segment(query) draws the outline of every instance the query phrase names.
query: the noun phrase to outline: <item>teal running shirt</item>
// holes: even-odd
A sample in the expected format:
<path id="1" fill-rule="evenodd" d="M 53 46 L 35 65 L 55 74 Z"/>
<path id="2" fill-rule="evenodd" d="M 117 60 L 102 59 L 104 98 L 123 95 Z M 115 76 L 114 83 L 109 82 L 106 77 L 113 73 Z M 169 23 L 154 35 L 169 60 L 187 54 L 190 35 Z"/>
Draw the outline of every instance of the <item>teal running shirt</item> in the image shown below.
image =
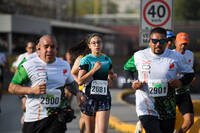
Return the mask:
<path id="1" fill-rule="evenodd" d="M 91 54 L 88 55 L 84 57 L 80 60 L 80 64 L 79 68 L 80 70 L 84 70 L 88 72 L 93 68 L 96 62 L 100 61 L 102 65 L 102 67 L 96 72 L 95 73 L 92 77 L 85 85 L 83 89 L 83 91 L 87 96 L 95 98 L 102 98 L 106 96 L 109 96 L 110 94 L 107 84 L 108 74 L 109 71 L 112 67 L 112 62 L 110 58 L 109 57 L 102 54 L 100 57 L 97 57 Z"/>

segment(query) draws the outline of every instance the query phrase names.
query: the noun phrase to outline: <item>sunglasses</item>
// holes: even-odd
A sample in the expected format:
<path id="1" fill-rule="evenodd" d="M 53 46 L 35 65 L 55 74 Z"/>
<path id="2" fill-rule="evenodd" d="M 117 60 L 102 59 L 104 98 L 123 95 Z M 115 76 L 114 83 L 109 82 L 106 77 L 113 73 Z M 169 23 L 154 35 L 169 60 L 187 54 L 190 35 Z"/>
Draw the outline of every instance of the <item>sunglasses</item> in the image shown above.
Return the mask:
<path id="1" fill-rule="evenodd" d="M 153 43 L 153 44 L 157 44 L 158 42 L 162 45 L 166 43 L 168 41 L 165 39 L 159 39 L 161 40 L 157 39 L 151 39 Z"/>

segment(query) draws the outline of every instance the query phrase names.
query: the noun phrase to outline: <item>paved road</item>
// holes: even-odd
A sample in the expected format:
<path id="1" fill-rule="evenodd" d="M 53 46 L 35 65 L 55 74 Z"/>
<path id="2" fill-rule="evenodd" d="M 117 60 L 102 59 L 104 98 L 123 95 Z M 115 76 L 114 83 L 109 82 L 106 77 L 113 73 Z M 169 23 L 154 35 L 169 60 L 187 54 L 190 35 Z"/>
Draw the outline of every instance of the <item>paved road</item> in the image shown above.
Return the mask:
<path id="1" fill-rule="evenodd" d="M 22 114 L 21 107 L 21 103 L 20 99 L 17 96 L 6 94 L 4 95 L 3 95 L 1 103 L 2 112 L 0 115 L 0 133 L 21 133 L 21 128 L 20 119 Z M 135 108 L 134 106 L 130 106 L 126 104 L 121 103 L 117 97 L 117 96 L 122 90 L 117 89 L 113 89 L 112 91 L 111 89 L 112 100 L 112 104 L 111 115 L 116 117 L 122 121 L 130 124 L 134 124 L 136 123 L 138 119 L 136 115 Z M 68 126 L 68 130 L 67 133 L 79 133 L 79 126 L 78 121 L 80 117 L 79 109 L 78 109 L 75 99 L 72 104 L 76 114 L 77 118 L 67 125 Z M 109 127 L 108 133 L 121 133 L 118 131 L 113 130 L 115 129 L 110 128 Z M 200 95 L 198 94 L 192 94 L 192 99 L 200 99 Z M 130 99 L 130 103 L 133 104 L 134 104 L 135 100 L 134 95 L 133 95 L 129 97 Z"/>
<path id="2" fill-rule="evenodd" d="M 4 95 L 3 95 L 1 103 L 2 112 L 0 115 L 0 133 L 21 133 L 21 128 L 20 119 L 22 114 L 21 107 L 21 103 L 20 99 L 17 96 L 6 94 Z M 75 106 L 74 106 L 77 118 L 71 123 L 68 124 L 68 129 L 67 133 L 79 133 L 79 126 L 78 121 L 80 117 L 79 109 Z M 108 133 L 120 133 L 113 129 L 109 128 Z M 76 105 L 75 101 L 72 105 Z"/>

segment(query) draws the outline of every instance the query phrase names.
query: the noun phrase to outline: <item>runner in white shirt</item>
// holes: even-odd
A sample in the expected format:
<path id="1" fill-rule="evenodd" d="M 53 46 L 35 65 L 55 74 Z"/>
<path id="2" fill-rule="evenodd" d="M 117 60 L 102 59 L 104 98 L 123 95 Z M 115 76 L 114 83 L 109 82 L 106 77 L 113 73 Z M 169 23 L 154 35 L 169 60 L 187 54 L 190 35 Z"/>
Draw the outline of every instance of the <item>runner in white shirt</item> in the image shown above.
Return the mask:
<path id="1" fill-rule="evenodd" d="M 153 29 L 150 34 L 150 38 L 149 42 L 150 50 L 149 48 L 139 51 L 134 54 L 135 65 L 138 72 L 138 80 L 133 82 L 132 87 L 136 92 L 136 111 L 143 126 L 146 132 L 147 133 L 173 133 L 175 121 L 176 109 L 175 111 L 176 106 L 175 99 L 175 88 L 179 88 L 183 85 L 189 84 L 193 77 L 193 69 L 189 65 L 185 63 L 182 55 L 178 53 L 168 49 L 166 49 L 167 42 L 166 37 L 166 30 L 162 28 L 158 27 Z M 180 79 L 178 79 L 177 75 L 178 71 L 180 73 L 184 73 L 184 76 Z"/>
<path id="2" fill-rule="evenodd" d="M 193 106 L 190 94 L 190 88 L 191 87 L 187 86 L 182 87 L 184 88 L 176 89 L 176 103 L 179 109 L 183 116 L 184 120 L 184 121 L 182 125 L 178 131 L 178 133 L 183 133 L 187 132 L 187 131 L 192 125 L 194 121 L 194 115 Z M 176 51 L 180 53 L 184 56 L 185 59 L 187 64 L 189 64 L 192 68 L 193 66 L 194 60 L 194 56 L 192 51 L 188 50 L 187 49 L 187 48 L 189 44 L 189 34 L 182 32 L 181 32 L 177 34 L 175 42 L 176 49 L 173 50 Z M 194 84 L 196 78 L 194 77 L 193 81 L 191 82 Z M 180 75 L 179 73 L 180 78 L 182 77 L 181 73 Z"/>
<path id="3" fill-rule="evenodd" d="M 64 86 L 66 86 L 78 94 L 77 97 L 80 102 L 81 96 L 76 87 L 74 83 L 74 80 L 71 74 L 70 66 L 67 62 L 60 59 L 56 58 L 57 48 L 57 44 L 55 39 L 49 35 L 41 36 L 38 46 L 40 48 L 39 53 L 40 56 L 27 61 L 21 65 L 16 73 L 13 78 L 9 86 L 9 92 L 13 94 L 22 95 L 26 95 L 27 98 L 26 105 L 25 121 L 23 127 L 23 133 L 64 133 L 66 129 L 66 122 L 73 119 L 74 116 L 68 115 L 67 103 L 64 92 Z M 26 86 L 22 85 L 26 83 Z"/>
<path id="4" fill-rule="evenodd" d="M 23 59 L 27 57 L 31 54 L 35 52 L 35 44 L 34 43 L 29 41 L 30 42 L 27 42 L 26 46 L 25 50 L 26 48 L 26 53 L 20 54 L 15 65 L 16 65 L 17 68 L 18 66 L 22 61 Z"/>
<path id="5" fill-rule="evenodd" d="M 27 52 L 23 54 L 19 55 L 19 56 L 16 61 L 14 65 L 14 67 L 13 65 L 15 71 L 14 72 L 18 71 L 17 70 L 20 66 L 20 65 L 28 60 L 31 60 L 33 58 L 38 57 L 38 56 L 37 52 L 34 52 L 36 48 L 34 43 L 32 42 L 28 42 L 26 46 L 26 50 Z M 19 96 L 20 100 L 21 98 L 22 104 L 22 111 L 25 112 L 25 108 L 26 98 L 23 94 L 23 96 Z M 25 123 L 24 122 L 24 115 L 22 115 L 21 120 L 21 124 Z"/>

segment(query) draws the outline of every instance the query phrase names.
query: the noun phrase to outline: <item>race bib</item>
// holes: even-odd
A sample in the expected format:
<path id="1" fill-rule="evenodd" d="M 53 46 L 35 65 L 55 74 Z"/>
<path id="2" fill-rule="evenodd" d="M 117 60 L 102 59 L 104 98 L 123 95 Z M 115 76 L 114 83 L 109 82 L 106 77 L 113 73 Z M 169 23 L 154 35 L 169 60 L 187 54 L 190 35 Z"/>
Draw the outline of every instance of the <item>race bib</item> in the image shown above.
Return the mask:
<path id="1" fill-rule="evenodd" d="M 93 80 L 91 84 L 91 88 L 90 93 L 92 95 L 96 94 L 94 95 L 107 95 L 107 90 L 108 82 L 105 80 Z"/>
<path id="2" fill-rule="evenodd" d="M 148 84 L 149 94 L 151 97 L 158 97 L 167 96 L 168 89 L 168 85 L 167 80 L 148 80 Z"/>
<path id="3" fill-rule="evenodd" d="M 40 98 L 40 102 L 43 106 L 48 107 L 58 107 L 60 105 L 61 99 L 61 90 L 57 89 L 52 89 L 54 90 L 47 90 L 45 95 L 42 95 Z"/>

